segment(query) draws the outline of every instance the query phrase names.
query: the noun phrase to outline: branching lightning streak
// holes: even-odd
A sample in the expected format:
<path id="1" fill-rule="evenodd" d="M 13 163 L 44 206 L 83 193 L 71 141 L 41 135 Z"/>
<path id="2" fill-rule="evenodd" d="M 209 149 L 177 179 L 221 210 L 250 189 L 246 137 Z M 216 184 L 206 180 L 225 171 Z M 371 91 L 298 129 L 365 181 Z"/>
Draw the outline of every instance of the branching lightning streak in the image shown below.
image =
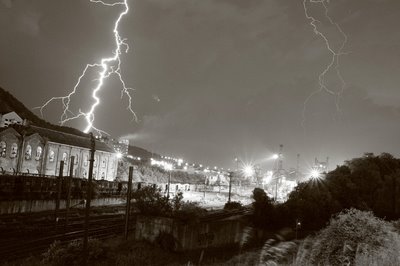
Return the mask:
<path id="1" fill-rule="evenodd" d="M 307 104 L 312 97 L 319 93 L 325 92 L 331 95 L 335 96 L 335 100 L 336 110 L 341 113 L 339 102 L 345 89 L 346 84 L 341 74 L 339 67 L 339 57 L 344 54 L 343 50 L 347 42 L 347 36 L 338 24 L 332 20 L 328 13 L 328 8 L 326 2 L 329 2 L 329 0 L 303 0 L 303 5 L 306 18 L 310 20 L 310 24 L 313 28 L 314 33 L 319 36 L 323 39 L 329 52 L 330 52 L 332 56 L 331 60 L 325 68 L 319 75 L 319 88 L 315 91 L 310 94 L 305 100 L 303 107 L 302 115 L 303 119 L 301 123 L 302 127 L 305 128 L 306 114 L 305 116 Z M 311 15 L 310 15 L 307 7 L 307 3 L 321 4 L 324 8 L 325 12 L 325 16 L 328 20 L 330 24 L 334 26 L 340 33 L 343 37 L 341 44 L 338 49 L 335 50 L 330 43 L 327 36 L 319 30 L 317 24 L 321 21 L 319 21 Z M 336 74 L 341 84 L 339 92 L 335 92 L 328 88 L 325 82 L 325 75 L 333 68 L 335 68 Z"/>
<path id="2" fill-rule="evenodd" d="M 93 3 L 99 3 L 103 5 L 113 7 L 119 5 L 124 6 L 124 10 L 119 15 L 115 22 L 113 30 L 116 47 L 113 52 L 114 56 L 103 58 L 98 63 L 87 64 L 78 79 L 72 91 L 68 95 L 51 98 L 40 107 L 40 112 L 43 117 L 43 111 L 52 101 L 61 101 L 63 108 L 63 112 L 61 116 L 60 124 L 62 125 L 72 120 L 80 118 L 85 118 L 87 125 L 83 132 L 87 133 L 92 129 L 93 129 L 99 132 L 105 132 L 94 127 L 95 113 L 95 109 L 100 103 L 100 99 L 97 95 L 103 85 L 105 80 L 113 74 L 117 75 L 122 85 L 121 94 L 121 99 L 125 95 L 128 99 L 128 104 L 127 109 L 132 113 L 134 121 L 137 121 L 137 117 L 132 108 L 132 97 L 130 93 L 133 89 L 127 87 L 125 82 L 122 77 L 121 70 L 121 61 L 120 56 L 122 52 L 128 53 L 129 47 L 125 39 L 121 37 L 118 31 L 118 27 L 121 20 L 129 11 L 129 8 L 126 0 L 119 2 L 111 3 L 107 3 L 101 0 L 89 0 Z M 86 113 L 79 110 L 79 114 L 74 114 L 70 109 L 71 98 L 77 91 L 82 79 L 86 74 L 88 70 L 94 68 L 99 68 L 102 70 L 98 72 L 97 85 L 92 90 L 92 98 L 94 102 Z"/>

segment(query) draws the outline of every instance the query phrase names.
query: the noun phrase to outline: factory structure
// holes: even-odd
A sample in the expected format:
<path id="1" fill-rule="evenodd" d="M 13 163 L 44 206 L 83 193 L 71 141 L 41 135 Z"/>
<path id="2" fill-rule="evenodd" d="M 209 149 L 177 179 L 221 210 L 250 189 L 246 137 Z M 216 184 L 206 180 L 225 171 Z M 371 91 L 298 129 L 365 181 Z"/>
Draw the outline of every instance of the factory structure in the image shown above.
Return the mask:
<path id="1" fill-rule="evenodd" d="M 0 128 L 0 170 L 2 174 L 25 174 L 45 176 L 57 176 L 60 172 L 61 161 L 64 161 L 63 175 L 69 175 L 69 167 L 72 155 L 74 158 L 74 167 L 73 176 L 78 177 L 87 178 L 89 170 L 90 148 L 90 138 L 67 133 L 31 125 L 24 126 L 16 124 L 14 125 Z M 93 178 L 112 181 L 116 178 L 118 158 L 113 148 L 100 141 L 96 141 L 95 144 L 96 149 L 93 173 Z"/>

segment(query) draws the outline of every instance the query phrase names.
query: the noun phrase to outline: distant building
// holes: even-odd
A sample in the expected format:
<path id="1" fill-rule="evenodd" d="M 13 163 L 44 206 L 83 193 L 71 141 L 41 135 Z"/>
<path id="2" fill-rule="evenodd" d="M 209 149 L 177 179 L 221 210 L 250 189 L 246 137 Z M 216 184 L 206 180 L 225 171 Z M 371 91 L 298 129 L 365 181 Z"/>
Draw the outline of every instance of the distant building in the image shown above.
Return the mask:
<path id="1" fill-rule="evenodd" d="M 16 124 L 20 125 L 24 125 L 26 124 L 26 120 L 20 117 L 16 112 L 13 111 L 11 112 L 0 113 L 0 128 L 5 127 Z"/>
<path id="2" fill-rule="evenodd" d="M 129 145 L 129 140 L 125 139 L 120 139 L 117 141 L 113 141 L 114 150 L 117 152 L 122 154 L 123 155 L 128 155 Z"/>
<path id="3" fill-rule="evenodd" d="M 25 174 L 31 174 L 57 176 L 59 174 L 61 161 L 64 161 L 63 176 L 69 175 L 71 156 L 74 156 L 74 166 L 73 177 L 87 178 L 89 170 L 90 146 L 90 138 L 39 127 L 35 126 L 12 126 L 5 128 L 0 128 L 0 169 L 1 173 Z M 118 160 L 113 148 L 102 142 L 95 141 L 95 157 L 93 173 L 93 178 L 112 181 L 117 176 L 117 166 Z"/>

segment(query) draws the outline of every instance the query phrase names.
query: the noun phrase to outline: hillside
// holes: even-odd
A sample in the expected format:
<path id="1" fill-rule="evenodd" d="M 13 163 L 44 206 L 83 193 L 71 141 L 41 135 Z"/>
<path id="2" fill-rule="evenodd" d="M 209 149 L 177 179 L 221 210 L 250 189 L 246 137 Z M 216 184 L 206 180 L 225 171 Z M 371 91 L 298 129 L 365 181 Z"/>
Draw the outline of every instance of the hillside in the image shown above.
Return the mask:
<path id="1" fill-rule="evenodd" d="M 76 135 L 86 137 L 89 135 L 77 129 L 69 127 L 56 125 L 50 123 L 40 118 L 36 115 L 10 93 L 1 87 L 0 88 L 0 113 L 6 113 L 14 111 L 18 114 L 21 118 L 26 119 L 32 124 L 41 127 L 54 130 Z M 152 155 L 152 153 L 140 147 L 130 146 L 129 149 L 129 154 L 149 160 L 153 156 L 156 158 L 161 156 L 157 154 Z"/>
<path id="2" fill-rule="evenodd" d="M 37 116 L 31 111 L 22 103 L 12 95 L 12 94 L 0 87 L 0 113 L 15 111 L 18 115 L 27 120 L 31 123 L 37 126 L 54 130 L 60 131 L 71 134 L 87 137 L 88 135 L 77 129 L 69 127 L 54 125 L 42 119 Z"/>
<path id="3" fill-rule="evenodd" d="M 150 160 L 150 158 L 161 158 L 161 155 L 154 153 L 151 152 L 145 149 L 135 146 L 129 146 L 128 153 L 129 154 L 134 156 L 139 157 L 146 161 L 146 160 Z"/>

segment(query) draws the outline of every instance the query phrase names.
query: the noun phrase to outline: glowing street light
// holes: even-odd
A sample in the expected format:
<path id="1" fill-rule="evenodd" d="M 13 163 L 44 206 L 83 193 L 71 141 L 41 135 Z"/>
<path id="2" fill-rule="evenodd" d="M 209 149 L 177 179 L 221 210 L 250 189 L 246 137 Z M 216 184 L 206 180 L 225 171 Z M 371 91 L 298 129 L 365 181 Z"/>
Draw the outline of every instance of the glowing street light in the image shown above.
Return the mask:
<path id="1" fill-rule="evenodd" d="M 123 157 L 121 156 L 123 156 L 121 152 L 117 152 L 116 155 L 116 157 L 119 159 Z"/>
<path id="2" fill-rule="evenodd" d="M 279 155 L 277 154 L 273 154 L 272 156 L 272 160 L 273 159 L 275 160 L 279 158 Z"/>
<path id="3" fill-rule="evenodd" d="M 251 165 L 244 165 L 242 171 L 245 177 L 250 177 L 254 175 L 255 171 L 253 166 Z"/>
<path id="4" fill-rule="evenodd" d="M 311 169 L 310 173 L 310 177 L 313 179 L 319 179 L 321 177 L 321 173 L 318 169 L 312 168 L 314 169 Z"/>

